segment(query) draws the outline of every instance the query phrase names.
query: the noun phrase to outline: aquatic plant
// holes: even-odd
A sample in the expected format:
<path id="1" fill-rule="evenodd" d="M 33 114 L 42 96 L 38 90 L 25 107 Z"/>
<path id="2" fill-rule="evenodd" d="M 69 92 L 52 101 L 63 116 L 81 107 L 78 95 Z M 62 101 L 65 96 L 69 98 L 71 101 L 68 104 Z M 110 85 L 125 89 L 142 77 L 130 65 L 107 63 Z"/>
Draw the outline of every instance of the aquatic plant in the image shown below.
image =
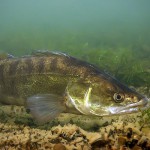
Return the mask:
<path id="1" fill-rule="evenodd" d="M 40 49 L 48 49 L 52 51 L 59 51 L 67 53 L 73 56 L 87 61 L 101 68 L 107 72 L 113 75 L 120 80 L 125 83 L 129 85 L 138 86 L 143 86 L 150 87 L 150 70 L 149 66 L 150 54 L 150 46 L 148 42 L 148 37 L 147 39 L 141 38 L 134 38 L 137 36 L 133 34 L 130 38 L 125 32 L 125 38 L 121 37 L 121 33 L 117 32 L 107 33 L 103 32 L 94 32 L 83 30 L 85 31 L 77 31 L 69 30 L 59 31 L 55 32 L 51 30 L 40 30 L 36 28 L 29 33 L 26 30 L 22 31 L 19 29 L 15 32 L 4 34 L 3 38 L 0 38 L 0 51 L 6 52 L 12 54 L 16 56 L 20 56 L 30 54 L 33 50 Z"/>

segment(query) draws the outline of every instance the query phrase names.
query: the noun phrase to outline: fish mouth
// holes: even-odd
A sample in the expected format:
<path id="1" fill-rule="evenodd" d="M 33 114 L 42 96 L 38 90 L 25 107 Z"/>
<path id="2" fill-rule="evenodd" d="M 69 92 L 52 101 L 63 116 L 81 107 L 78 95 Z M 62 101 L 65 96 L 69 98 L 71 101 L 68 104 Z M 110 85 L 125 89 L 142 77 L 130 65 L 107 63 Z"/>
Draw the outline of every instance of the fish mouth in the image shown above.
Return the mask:
<path id="1" fill-rule="evenodd" d="M 127 106 L 116 106 L 118 107 L 113 106 L 109 107 L 109 110 L 110 114 L 118 114 L 131 113 L 145 110 L 149 108 L 150 108 L 150 99 L 149 99 L 145 97 L 146 98 L 141 99 L 139 102 L 126 105 Z"/>

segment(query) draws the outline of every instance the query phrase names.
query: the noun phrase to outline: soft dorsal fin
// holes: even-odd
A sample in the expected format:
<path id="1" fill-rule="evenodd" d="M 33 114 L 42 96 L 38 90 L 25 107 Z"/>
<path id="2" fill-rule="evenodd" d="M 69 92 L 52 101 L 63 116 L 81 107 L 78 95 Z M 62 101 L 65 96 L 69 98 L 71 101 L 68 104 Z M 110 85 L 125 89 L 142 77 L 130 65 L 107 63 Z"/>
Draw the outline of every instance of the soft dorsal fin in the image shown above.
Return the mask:
<path id="1" fill-rule="evenodd" d="M 32 55 L 37 56 L 44 56 L 47 55 L 45 56 L 50 55 L 59 55 L 67 57 L 71 57 L 70 56 L 64 53 L 55 51 L 43 50 L 35 50 L 37 51 L 33 51 L 32 54 Z"/>

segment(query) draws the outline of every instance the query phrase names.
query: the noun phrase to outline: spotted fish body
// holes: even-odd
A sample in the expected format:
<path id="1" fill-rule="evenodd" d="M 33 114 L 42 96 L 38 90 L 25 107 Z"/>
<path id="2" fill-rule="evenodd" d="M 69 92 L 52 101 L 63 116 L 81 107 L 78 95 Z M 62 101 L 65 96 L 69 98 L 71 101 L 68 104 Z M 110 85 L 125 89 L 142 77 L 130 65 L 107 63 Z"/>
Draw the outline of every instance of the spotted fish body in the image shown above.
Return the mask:
<path id="1" fill-rule="evenodd" d="M 67 55 L 58 53 L 50 53 L 50 54 L 27 56 L 28 57 L 16 58 L 5 59 L 1 61 L 0 62 L 0 89 L 1 101 L 2 101 L 7 104 L 8 103 L 12 103 L 21 104 L 22 106 L 23 102 L 21 101 L 17 101 L 15 102 L 15 99 L 13 102 L 6 99 L 2 99 L 5 97 L 9 99 L 9 97 L 16 98 L 22 98 L 25 100 L 26 98 L 35 94 L 50 93 L 56 94 L 63 95 L 68 83 L 68 81 L 88 80 L 89 77 L 89 79 L 93 76 L 93 80 L 99 80 L 99 78 L 96 78 L 97 70 L 96 70 L 91 66 L 85 63 Z"/>
<path id="2" fill-rule="evenodd" d="M 63 112 L 80 113 L 80 114 L 101 116 L 115 114 L 129 113 L 137 111 L 141 108 L 147 106 L 148 99 L 142 95 L 133 91 L 103 71 L 86 62 L 77 59 L 62 53 L 44 52 L 39 51 L 31 56 L 27 56 L 19 58 L 9 58 L 0 60 L 0 103 L 4 104 L 19 105 L 23 105 L 27 106 L 30 110 L 32 115 L 39 121 L 44 122 L 52 119 L 60 113 Z"/>

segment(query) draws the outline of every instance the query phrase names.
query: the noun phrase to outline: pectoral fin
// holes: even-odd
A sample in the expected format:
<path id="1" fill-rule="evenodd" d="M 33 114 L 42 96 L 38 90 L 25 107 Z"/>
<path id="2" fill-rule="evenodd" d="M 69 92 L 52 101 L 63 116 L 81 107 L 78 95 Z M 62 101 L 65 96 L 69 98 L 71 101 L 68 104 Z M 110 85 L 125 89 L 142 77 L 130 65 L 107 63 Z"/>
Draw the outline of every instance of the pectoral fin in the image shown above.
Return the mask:
<path id="1" fill-rule="evenodd" d="M 63 101 L 62 97 L 56 95 L 50 94 L 39 94 L 28 98 L 27 101 L 27 107 L 30 111 L 30 112 L 33 116 L 38 122 L 43 123 L 50 121 L 56 117 L 62 112 L 65 110 L 65 106 L 63 105 Z"/>

